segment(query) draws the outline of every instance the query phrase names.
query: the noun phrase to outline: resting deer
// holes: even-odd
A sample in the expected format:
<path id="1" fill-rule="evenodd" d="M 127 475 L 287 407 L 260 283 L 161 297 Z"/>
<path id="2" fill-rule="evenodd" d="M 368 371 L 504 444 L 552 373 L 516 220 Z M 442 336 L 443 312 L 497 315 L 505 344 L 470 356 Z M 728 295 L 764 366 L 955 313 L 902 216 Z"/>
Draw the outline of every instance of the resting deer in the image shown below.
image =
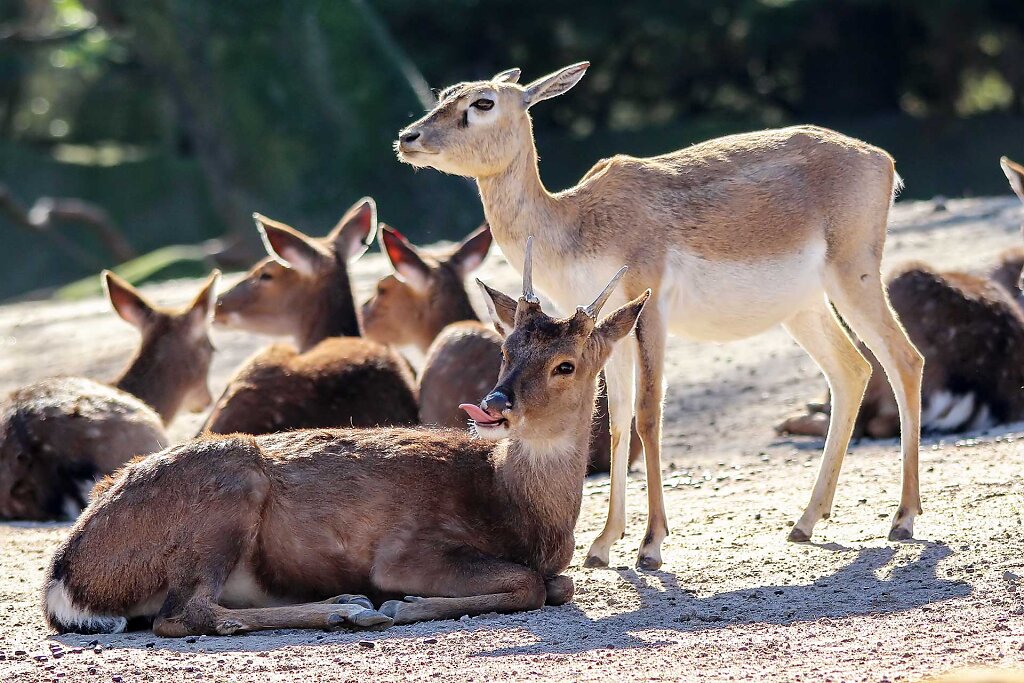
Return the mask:
<path id="1" fill-rule="evenodd" d="M 615 283 L 614 279 L 594 303 L 561 320 L 544 314 L 533 293 L 527 264 L 522 297 L 517 301 L 484 285 L 490 311 L 504 336 L 503 362 L 496 386 L 479 405 L 466 405 L 481 438 L 457 431 L 417 429 L 313 430 L 261 436 L 205 437 L 128 466 L 108 481 L 53 557 L 44 584 L 44 611 L 49 624 L 59 631 L 117 632 L 133 617 L 154 618 L 153 631 L 164 636 L 210 633 L 224 634 L 279 628 L 379 627 L 389 624 L 535 609 L 569 601 L 574 590 L 571 578 L 561 575 L 574 551 L 574 528 L 580 508 L 598 373 L 617 341 L 629 333 L 649 296 L 647 291 L 598 322 L 597 317 Z"/>
<path id="2" fill-rule="evenodd" d="M 922 388 L 922 430 L 943 433 L 987 428 L 997 424 L 1024 420 L 1024 314 L 1012 292 L 1020 293 L 1021 266 L 1019 249 L 1004 251 L 991 278 L 953 271 L 939 272 L 922 263 L 907 263 L 890 276 L 888 291 L 893 306 L 915 344 L 926 356 Z M 892 438 L 899 433 L 899 419 L 896 400 L 881 376 L 876 358 L 867 353 L 874 367 L 854 433 L 874 438 Z M 824 437 L 828 432 L 829 402 L 809 405 L 806 413 L 789 418 L 775 428 L 780 433 Z M 1024 168 L 1003 157 L 1000 164 L 1018 195 L 1024 201 Z"/>
<path id="3" fill-rule="evenodd" d="M 467 422 L 459 404 L 477 401 L 493 384 L 499 372 L 501 338 L 492 327 L 481 324 L 472 307 L 463 279 L 483 262 L 491 242 L 490 229 L 485 225 L 468 237 L 448 255 L 437 257 L 417 249 L 396 230 L 382 224 L 378 239 L 396 272 L 378 282 L 376 294 L 364 304 L 362 311 L 363 325 L 367 336 L 382 343 L 410 347 L 425 358 L 418 385 L 421 423 L 463 429 Z M 588 472 L 608 472 L 610 464 L 610 446 L 607 399 L 602 380 L 595 416 Z M 634 433 L 631 443 L 630 464 L 640 456 L 640 440 Z"/>
<path id="4" fill-rule="evenodd" d="M 215 270 L 189 307 L 173 310 L 155 306 L 124 280 L 105 270 L 102 277 L 107 296 L 119 316 L 142 332 L 141 344 L 127 368 L 110 386 L 80 377 L 61 377 L 43 380 L 14 391 L 0 407 L 0 518 L 38 520 L 75 518 L 86 505 L 95 480 L 117 469 L 136 456 L 159 451 L 169 443 L 164 427 L 183 406 L 198 413 L 212 403 L 206 380 L 213 351 L 208 335 L 210 315 L 218 274 Z"/>
<path id="5" fill-rule="evenodd" d="M 552 195 L 540 180 L 529 107 L 566 92 L 581 79 L 589 64 L 580 62 L 524 86 L 518 85 L 519 69 L 501 72 L 490 80 L 458 84 L 441 91 L 436 107 L 400 133 L 396 146 L 400 161 L 476 179 L 494 239 L 515 268 L 523 263 L 522 239 L 535 234 L 538 284 L 563 310 L 623 262 L 631 265 L 617 302 L 650 288 L 657 292 L 636 325 L 636 344 L 619 345 L 607 367 L 613 455 L 609 520 L 589 551 L 587 566 L 607 566 L 611 546 L 625 530 L 626 441 L 637 386 L 636 425 L 645 451 L 649 520 L 637 563 L 644 569 L 661 566 L 661 543 L 668 533 L 660 470 L 664 354 L 668 331 L 698 340 L 723 341 L 749 337 L 781 323 L 823 370 L 835 396 L 832 427 L 810 503 L 789 534 L 792 541 L 808 541 L 816 522 L 830 514 L 837 478 L 871 368 L 832 311 L 832 306 L 881 361 L 899 400 L 902 421 L 903 487 L 889 538 L 909 539 L 920 507 L 918 472 L 921 355 L 912 345 L 888 304 L 880 272 L 889 209 L 899 182 L 890 156 L 882 150 L 827 129 L 805 126 L 728 136 L 650 159 L 620 155 L 598 162 L 575 187 Z"/>
<path id="6" fill-rule="evenodd" d="M 365 197 L 350 209 L 326 238 L 316 239 L 256 213 L 255 218 L 269 256 L 255 265 L 241 281 L 218 298 L 215 321 L 232 327 L 260 333 L 293 336 L 298 348 L 278 343 L 256 354 L 234 375 L 202 430 L 220 434 L 237 433 L 258 434 L 317 427 L 408 425 L 417 424 L 417 405 L 412 372 L 403 358 L 385 346 L 361 337 L 346 264 L 363 255 L 377 228 L 374 200 Z"/>

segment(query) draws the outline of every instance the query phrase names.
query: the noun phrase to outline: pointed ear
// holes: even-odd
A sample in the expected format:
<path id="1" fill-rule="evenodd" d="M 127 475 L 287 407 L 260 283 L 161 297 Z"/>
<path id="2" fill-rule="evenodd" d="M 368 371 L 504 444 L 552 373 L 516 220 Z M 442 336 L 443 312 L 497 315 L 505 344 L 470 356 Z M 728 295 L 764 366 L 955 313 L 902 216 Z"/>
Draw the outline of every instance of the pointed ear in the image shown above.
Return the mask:
<path id="1" fill-rule="evenodd" d="M 1024 202 L 1024 166 L 1020 165 L 1004 156 L 1000 160 L 1000 165 L 1009 182 L 1012 189 L 1019 198 Z"/>
<path id="2" fill-rule="evenodd" d="M 463 241 L 448 260 L 453 266 L 462 279 L 481 265 L 487 254 L 492 242 L 492 235 L 488 224 L 485 223 Z"/>
<path id="3" fill-rule="evenodd" d="M 415 247 L 411 244 L 396 230 L 385 224 L 380 225 L 379 241 L 382 249 L 391 262 L 394 269 L 401 279 L 414 289 L 420 292 L 426 292 L 429 286 L 430 268 L 424 261 Z"/>
<path id="4" fill-rule="evenodd" d="M 502 83 L 518 83 L 522 71 L 518 68 L 512 68 L 507 70 L 500 72 L 493 77 L 491 81 Z"/>
<path id="5" fill-rule="evenodd" d="M 354 261 L 362 255 L 373 242 L 377 228 L 377 210 L 375 202 L 371 197 L 363 197 L 348 210 L 328 236 L 328 240 L 333 244 L 337 254 L 346 262 Z"/>
<path id="6" fill-rule="evenodd" d="M 643 294 L 612 312 L 597 324 L 591 336 L 611 344 L 620 340 L 631 332 L 647 301 L 651 294 L 651 290 L 647 289 Z"/>
<path id="7" fill-rule="evenodd" d="M 219 270 L 214 269 L 211 273 L 190 305 L 187 314 L 198 332 L 206 334 L 208 322 L 212 322 L 212 316 L 214 311 L 217 294 L 217 288 L 221 274 Z"/>
<path id="8" fill-rule="evenodd" d="M 515 327 L 515 315 L 517 307 L 517 301 L 485 284 L 477 278 L 476 283 L 481 287 L 488 310 L 496 331 L 503 337 L 507 337 Z"/>
<path id="9" fill-rule="evenodd" d="M 142 294 L 126 281 L 108 270 L 104 270 L 102 274 L 103 283 L 107 296 L 115 311 L 120 317 L 140 330 L 145 328 L 154 318 L 156 314 L 155 308 Z"/>
<path id="10" fill-rule="evenodd" d="M 527 108 L 539 102 L 562 94 L 570 89 L 580 81 L 590 64 L 589 62 L 581 62 L 566 67 L 541 78 L 531 83 L 525 87 L 524 103 Z"/>
<path id="11" fill-rule="evenodd" d="M 252 215 L 255 220 L 267 253 L 283 265 L 308 276 L 316 274 L 321 262 L 329 257 L 325 250 L 315 243 L 313 239 L 287 225 L 256 213 Z"/>

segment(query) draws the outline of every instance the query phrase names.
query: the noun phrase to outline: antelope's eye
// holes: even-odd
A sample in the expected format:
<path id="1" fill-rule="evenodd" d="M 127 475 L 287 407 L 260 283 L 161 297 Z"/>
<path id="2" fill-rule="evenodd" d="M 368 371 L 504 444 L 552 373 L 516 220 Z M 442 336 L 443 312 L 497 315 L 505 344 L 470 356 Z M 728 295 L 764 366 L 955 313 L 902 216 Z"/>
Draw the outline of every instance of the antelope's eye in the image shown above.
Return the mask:
<path id="1" fill-rule="evenodd" d="M 273 279 L 273 275 L 268 272 L 264 272 L 259 275 L 259 280 L 262 281 L 269 281 Z"/>
<path id="2" fill-rule="evenodd" d="M 564 362 L 555 367 L 555 374 L 560 375 L 568 375 L 573 373 L 575 369 L 574 365 L 569 362 Z"/>
<path id="3" fill-rule="evenodd" d="M 470 106 L 482 111 L 487 111 L 492 109 L 494 105 L 493 100 L 482 98 L 473 102 Z"/>

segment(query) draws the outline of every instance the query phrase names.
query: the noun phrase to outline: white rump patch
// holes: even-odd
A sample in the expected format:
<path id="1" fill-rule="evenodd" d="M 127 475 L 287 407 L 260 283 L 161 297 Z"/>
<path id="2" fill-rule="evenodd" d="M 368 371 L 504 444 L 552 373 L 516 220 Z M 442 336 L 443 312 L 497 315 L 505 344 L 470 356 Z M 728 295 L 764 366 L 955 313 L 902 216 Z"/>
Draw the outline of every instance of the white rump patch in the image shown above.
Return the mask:
<path id="1" fill-rule="evenodd" d="M 972 418 L 975 414 L 976 400 L 974 393 L 956 395 L 947 390 L 940 390 L 929 395 L 927 409 L 922 416 L 922 426 L 930 430 L 944 432 L 958 431 L 972 422 Z"/>
<path id="2" fill-rule="evenodd" d="M 45 603 L 46 611 L 52 622 L 59 625 L 60 630 L 66 632 L 91 633 L 120 633 L 124 631 L 127 625 L 127 618 L 120 616 L 97 615 L 76 606 L 69 595 L 62 581 L 58 581 L 50 585 L 45 594 Z"/>

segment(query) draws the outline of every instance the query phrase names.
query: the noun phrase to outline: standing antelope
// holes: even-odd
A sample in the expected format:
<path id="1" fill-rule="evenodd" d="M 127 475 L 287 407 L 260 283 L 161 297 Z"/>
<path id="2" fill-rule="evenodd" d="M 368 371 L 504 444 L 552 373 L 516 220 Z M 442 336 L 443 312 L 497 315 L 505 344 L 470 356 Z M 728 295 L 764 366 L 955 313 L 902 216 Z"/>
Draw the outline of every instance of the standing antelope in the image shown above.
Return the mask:
<path id="1" fill-rule="evenodd" d="M 517 301 L 484 286 L 490 310 L 504 336 L 502 369 L 495 388 L 479 406 L 466 405 L 481 438 L 453 430 L 382 428 L 359 430 L 313 430 L 261 436 L 204 437 L 129 466 L 108 481 L 53 557 L 45 579 L 43 612 L 58 631 L 118 632 L 134 617 L 154 618 L 153 631 L 165 637 L 204 633 L 229 634 L 262 629 L 372 626 L 539 608 L 568 602 L 575 587 L 563 574 L 574 551 L 574 528 L 580 509 L 597 374 L 616 342 L 630 332 L 650 293 L 645 292 L 598 322 L 597 317 L 615 283 L 614 279 L 593 304 L 562 320 L 546 316 L 534 298 L 526 265 L 523 296 Z M 369 598 L 352 593 L 367 593 L 377 601 L 391 597 L 375 611 Z"/>
<path id="2" fill-rule="evenodd" d="M 102 277 L 107 296 L 119 316 L 142 332 L 139 350 L 119 378 L 109 385 L 78 377 L 61 377 L 43 380 L 14 391 L 0 407 L 0 518 L 39 520 L 76 517 L 86 505 L 95 480 L 115 470 L 134 457 L 158 451 L 169 443 L 164 427 L 183 406 L 197 413 L 211 404 L 207 376 L 213 350 L 208 335 L 215 288 L 219 275 L 215 270 L 191 304 L 180 311 L 157 307 L 121 278 L 105 270 Z"/>
<path id="3" fill-rule="evenodd" d="M 234 375 L 201 431 L 223 434 L 238 432 L 260 434 L 304 428 L 350 426 L 409 425 L 418 423 L 413 374 L 404 359 L 386 346 L 359 337 L 360 330 L 346 265 L 364 253 L 377 228 L 375 203 L 368 196 L 352 206 L 326 238 L 314 238 L 256 213 L 255 218 L 269 256 L 255 265 L 243 279 L 217 299 L 216 321 L 232 327 L 268 334 L 291 335 L 299 348 L 277 343 L 256 354 Z"/>
<path id="4" fill-rule="evenodd" d="M 521 87 L 518 68 L 502 72 L 489 80 L 457 84 L 442 91 L 434 109 L 399 133 L 396 149 L 401 162 L 477 179 L 486 219 L 498 244 L 515 267 L 523 263 L 522 239 L 529 233 L 537 237 L 537 279 L 542 289 L 564 310 L 624 261 L 631 267 L 617 302 L 650 287 L 656 294 L 635 327 L 637 343 L 620 345 L 607 365 L 613 458 L 609 516 L 604 529 L 588 551 L 587 566 L 607 566 L 611 546 L 625 530 L 626 440 L 637 386 L 636 423 L 645 450 L 649 520 L 637 563 L 644 569 L 661 566 L 661 543 L 668 533 L 661 482 L 660 459 L 664 351 L 668 331 L 698 340 L 723 341 L 748 337 L 781 323 L 821 368 L 834 392 L 835 404 L 820 471 L 809 504 L 789 535 L 790 541 L 808 541 L 817 521 L 829 515 L 839 474 L 870 367 L 835 316 L 832 306 L 879 358 L 898 397 L 902 426 L 903 486 L 889 538 L 910 539 L 920 504 L 918 476 L 921 358 L 889 307 L 880 273 L 889 209 L 899 184 L 892 159 L 885 151 L 827 129 L 805 126 L 728 136 L 650 159 L 621 155 L 598 162 L 575 187 L 552 195 L 541 182 L 528 108 L 574 87 L 590 64 L 584 62 L 567 67 Z M 640 359 L 634 380 L 634 356 Z"/>
<path id="5" fill-rule="evenodd" d="M 490 229 L 485 225 L 468 237 L 449 255 L 437 258 L 418 249 L 392 228 L 382 224 L 379 236 L 382 248 L 394 267 L 396 275 L 387 276 L 378 283 L 376 294 L 363 305 L 362 313 L 363 325 L 367 336 L 381 343 L 412 347 L 426 358 L 418 382 L 421 423 L 463 429 L 467 423 L 459 405 L 477 401 L 493 384 L 500 368 L 501 336 L 478 320 L 464 285 L 464 278 L 482 263 L 491 242 Z M 610 448 L 607 397 L 602 380 L 597 403 L 590 450 L 588 473 L 610 471 Z M 640 441 L 634 430 L 630 444 L 630 465 L 640 456 Z"/>
<path id="6" fill-rule="evenodd" d="M 989 277 L 954 271 L 939 272 L 921 263 L 906 263 L 889 277 L 888 290 L 891 302 L 913 341 L 926 357 L 922 388 L 922 430 L 945 433 L 987 428 L 997 424 L 1024 420 L 1024 311 L 1019 304 L 1023 251 L 1019 248 L 1003 251 Z M 878 438 L 892 438 L 899 433 L 899 419 L 896 400 L 875 366 L 856 424 L 855 434 Z M 816 436 L 827 435 L 829 406 L 827 401 L 809 405 L 806 413 L 790 417 L 775 428 L 780 433 Z M 1000 163 L 1017 195 L 1024 201 L 1024 168 L 1004 157 Z M 874 367 L 878 360 L 867 354 Z"/>

